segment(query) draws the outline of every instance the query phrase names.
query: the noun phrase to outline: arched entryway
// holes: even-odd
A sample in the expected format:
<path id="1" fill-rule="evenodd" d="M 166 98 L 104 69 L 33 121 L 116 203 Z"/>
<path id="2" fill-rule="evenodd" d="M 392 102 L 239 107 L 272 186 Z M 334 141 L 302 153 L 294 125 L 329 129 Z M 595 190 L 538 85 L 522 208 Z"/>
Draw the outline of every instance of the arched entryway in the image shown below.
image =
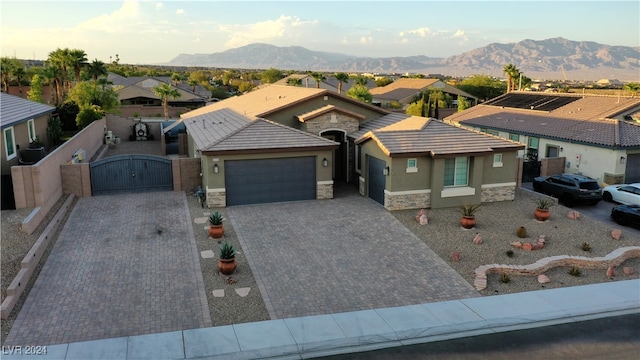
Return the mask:
<path id="1" fill-rule="evenodd" d="M 347 182 L 348 165 L 346 135 L 346 131 L 339 129 L 327 129 L 329 130 L 324 130 L 319 134 L 324 138 L 338 142 L 340 144 L 338 148 L 333 150 L 332 160 L 333 180 L 336 181 Z"/>

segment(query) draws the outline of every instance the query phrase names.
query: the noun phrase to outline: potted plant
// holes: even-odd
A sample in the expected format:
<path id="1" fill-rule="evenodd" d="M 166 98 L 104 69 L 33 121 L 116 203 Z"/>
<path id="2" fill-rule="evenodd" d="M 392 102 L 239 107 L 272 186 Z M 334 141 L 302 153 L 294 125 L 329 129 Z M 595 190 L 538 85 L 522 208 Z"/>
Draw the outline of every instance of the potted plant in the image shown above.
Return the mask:
<path id="1" fill-rule="evenodd" d="M 235 249 L 230 243 L 226 242 L 220 246 L 218 266 L 220 272 L 225 275 L 231 275 L 235 270 L 237 266 L 235 259 Z"/>
<path id="2" fill-rule="evenodd" d="M 209 218 L 209 222 L 210 226 L 208 231 L 210 236 L 213 238 L 221 238 L 224 234 L 224 229 L 223 224 L 224 218 L 220 212 L 216 211 L 216 212 L 210 214 Z"/>
<path id="3" fill-rule="evenodd" d="M 549 208 L 555 205 L 555 201 L 550 198 L 542 197 L 535 200 L 536 204 L 536 209 L 534 213 L 534 217 L 539 221 L 547 221 L 550 217 Z"/>
<path id="4" fill-rule="evenodd" d="M 459 207 L 459 211 L 462 215 L 462 218 L 460 222 L 462 227 L 466 229 L 470 229 L 476 226 L 475 214 L 480 208 L 481 204 L 475 204 L 467 203 Z"/>

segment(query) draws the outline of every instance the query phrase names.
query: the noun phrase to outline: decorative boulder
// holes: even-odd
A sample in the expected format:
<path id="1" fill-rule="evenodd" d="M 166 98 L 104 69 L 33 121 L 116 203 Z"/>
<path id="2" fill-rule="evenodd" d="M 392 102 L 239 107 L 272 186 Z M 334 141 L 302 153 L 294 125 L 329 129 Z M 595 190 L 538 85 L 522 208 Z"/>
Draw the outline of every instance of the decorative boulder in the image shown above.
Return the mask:
<path id="1" fill-rule="evenodd" d="M 572 210 L 567 214 L 567 216 L 569 219 L 578 220 L 580 217 L 580 213 L 578 211 Z"/>
<path id="2" fill-rule="evenodd" d="M 523 244 L 521 242 L 517 241 L 516 242 L 512 242 L 509 244 L 513 247 L 518 248 L 522 248 Z"/>
<path id="3" fill-rule="evenodd" d="M 424 225 L 428 224 L 428 217 L 426 211 L 423 209 L 421 209 L 418 213 L 415 218 L 417 223 L 418 222 L 420 225 Z"/>
<path id="4" fill-rule="evenodd" d="M 623 267 L 623 273 L 626 275 L 632 275 L 634 271 L 633 267 Z"/>
<path id="5" fill-rule="evenodd" d="M 537 279 L 538 283 L 542 284 L 549 283 L 550 281 L 549 277 L 543 274 L 539 274 Z"/>
<path id="6" fill-rule="evenodd" d="M 616 240 L 620 240 L 622 234 L 622 230 L 620 229 L 613 229 L 611 232 L 611 234 L 612 238 Z"/>
<path id="7" fill-rule="evenodd" d="M 459 262 L 460 260 L 460 253 L 458 252 L 453 252 L 451 258 L 452 261 L 455 262 Z"/>
<path id="8" fill-rule="evenodd" d="M 614 267 L 609 267 L 606 272 L 606 276 L 610 278 L 613 278 L 615 275 L 615 271 Z"/>
<path id="9" fill-rule="evenodd" d="M 531 243 L 523 243 L 522 245 L 522 249 L 527 251 L 531 251 L 533 248 Z"/>
<path id="10" fill-rule="evenodd" d="M 475 237 L 473 239 L 473 244 L 478 245 L 482 244 L 483 242 L 483 240 L 480 234 L 478 233 L 476 233 Z"/>

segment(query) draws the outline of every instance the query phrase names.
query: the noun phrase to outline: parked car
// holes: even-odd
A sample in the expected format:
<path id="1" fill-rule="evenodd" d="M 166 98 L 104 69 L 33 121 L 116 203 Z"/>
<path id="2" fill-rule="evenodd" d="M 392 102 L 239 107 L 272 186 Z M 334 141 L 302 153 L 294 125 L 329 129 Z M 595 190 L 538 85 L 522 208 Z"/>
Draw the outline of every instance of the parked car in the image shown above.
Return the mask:
<path id="1" fill-rule="evenodd" d="M 636 183 L 632 184 L 619 184 L 606 186 L 603 190 L 603 199 L 606 201 L 610 201 L 616 202 L 621 204 L 634 205 L 640 205 L 640 183 Z"/>
<path id="2" fill-rule="evenodd" d="M 611 218 L 617 223 L 621 225 L 627 225 L 631 226 L 640 227 L 640 205 L 625 205 L 624 204 L 613 207 L 611 211 Z"/>
<path id="3" fill-rule="evenodd" d="M 594 179 L 586 176 L 574 174 L 558 174 L 545 177 L 535 177 L 532 184 L 535 191 L 557 197 L 566 207 L 571 207 L 579 203 L 584 203 L 594 205 L 598 203 L 602 198 L 602 190 L 598 182 Z"/>

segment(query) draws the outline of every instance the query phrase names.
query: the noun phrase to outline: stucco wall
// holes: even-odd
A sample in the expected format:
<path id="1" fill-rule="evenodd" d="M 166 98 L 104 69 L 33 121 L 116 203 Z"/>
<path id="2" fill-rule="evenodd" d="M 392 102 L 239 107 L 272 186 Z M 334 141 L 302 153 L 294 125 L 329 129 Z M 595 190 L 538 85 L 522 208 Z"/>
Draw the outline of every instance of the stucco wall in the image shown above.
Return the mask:
<path id="1" fill-rule="evenodd" d="M 3 130 L 0 134 L 0 155 L 2 160 L 1 163 L 1 175 L 11 175 L 11 166 L 19 165 L 19 152 L 29 147 L 30 142 L 28 132 L 27 121 L 13 125 L 14 139 L 16 146 L 16 156 L 10 160 L 7 160 L 4 131 L 7 127 L 3 128 Z M 47 134 L 47 130 L 49 114 L 34 119 L 34 124 L 36 135 L 44 146 L 46 150 L 49 150 L 49 144 Z"/>
<path id="2" fill-rule="evenodd" d="M 123 117 L 111 114 L 107 114 L 106 121 L 107 130 L 112 131 L 114 135 L 121 139 L 121 141 L 130 141 L 130 136 L 133 134 L 132 129 L 135 124 L 140 121 L 138 118 L 128 117 Z M 164 118 L 159 118 L 155 119 L 142 119 L 142 122 L 149 126 L 149 132 L 153 137 L 154 140 L 160 140 L 161 130 L 161 123 L 165 121 Z"/>

